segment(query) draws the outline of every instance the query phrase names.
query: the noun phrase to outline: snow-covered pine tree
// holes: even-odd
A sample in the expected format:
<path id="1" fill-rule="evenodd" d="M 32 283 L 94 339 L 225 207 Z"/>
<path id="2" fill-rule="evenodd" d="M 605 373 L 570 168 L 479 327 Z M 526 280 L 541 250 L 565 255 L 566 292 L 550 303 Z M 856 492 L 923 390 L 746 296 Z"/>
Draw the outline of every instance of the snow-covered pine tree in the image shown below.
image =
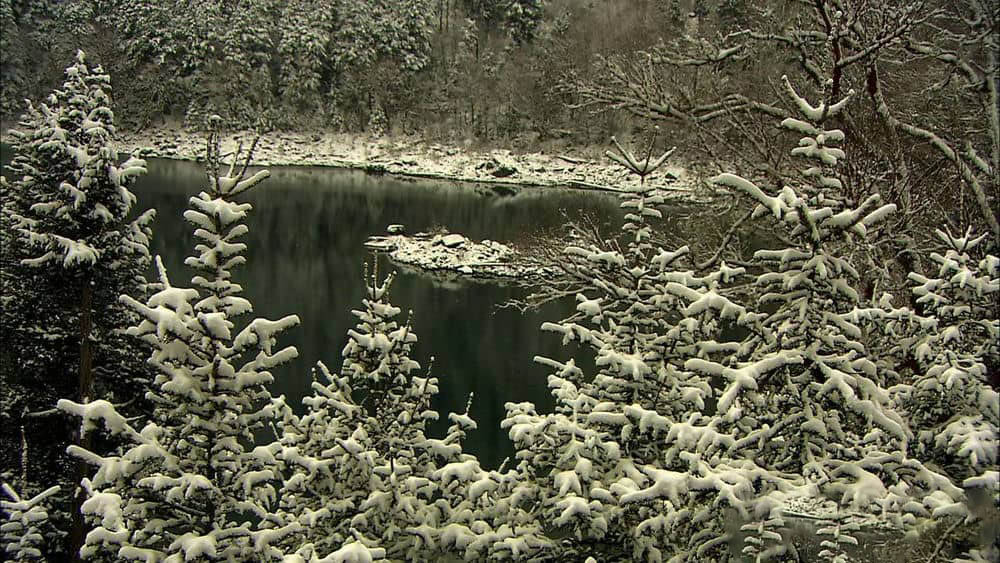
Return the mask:
<path id="1" fill-rule="evenodd" d="M 3 514 L 0 522 L 0 555 L 7 560 L 23 563 L 34 561 L 48 561 L 44 547 L 45 528 L 50 527 L 48 499 L 59 491 L 59 486 L 53 486 L 29 499 L 23 499 L 8 483 L 3 483 L 0 489 L 8 499 L 0 501 L 0 510 Z"/>
<path id="2" fill-rule="evenodd" d="M 1000 320 L 996 317 L 1000 306 L 1000 258 L 983 250 L 986 236 L 974 236 L 969 230 L 959 237 L 938 229 L 937 234 L 943 246 L 943 253 L 931 252 L 930 259 L 937 269 L 927 275 L 911 273 L 912 290 L 921 313 L 901 309 L 889 310 L 887 314 L 908 324 L 914 330 L 906 331 L 903 348 L 915 358 L 917 372 L 913 381 L 891 387 L 897 405 L 907 416 L 916 438 L 910 450 L 914 456 L 941 469 L 955 485 L 964 488 L 968 496 L 967 513 L 946 514 L 954 522 L 941 522 L 949 537 L 941 539 L 964 548 L 997 554 L 1000 546 L 979 545 L 978 537 L 996 536 L 990 529 L 976 534 L 975 520 L 986 524 L 995 519 L 1000 508 L 1000 486 L 997 469 L 998 428 L 1000 424 L 1000 396 L 989 380 L 1000 370 Z"/>
<path id="3" fill-rule="evenodd" d="M 20 432 L 23 427 L 32 450 L 29 489 L 39 489 L 40 484 L 63 483 L 73 474 L 64 448 L 73 439 L 70 425 L 60 416 L 48 416 L 59 397 L 86 400 L 99 396 L 120 404 L 136 400 L 139 407 L 151 371 L 134 360 L 148 354 L 148 347 L 125 336 L 124 331 L 137 318 L 117 299 L 122 293 L 141 298 L 149 259 L 148 247 L 152 209 L 132 219 L 130 212 L 137 199 L 129 189 L 139 174 L 145 173 L 145 161 L 132 157 L 122 162 L 111 144 L 115 131 L 110 95 L 110 79 L 100 66 L 90 66 L 81 50 L 66 71 L 64 84 L 39 105 L 29 104 L 17 130 L 11 132 L 14 157 L 10 165 L 12 181 L 3 180 L 2 247 L 0 254 L 0 288 L 2 292 L 0 323 L 4 329 L 4 348 L 0 369 L 2 416 L 0 423 L 0 449 L 14 467 L 22 445 Z M 54 521 L 70 512 L 65 498 L 55 500 Z M 71 495 L 74 487 L 64 486 L 59 496 Z"/>
<path id="4" fill-rule="evenodd" d="M 255 318 L 236 331 L 235 320 L 253 309 L 249 301 L 239 295 L 243 288 L 232 281 L 232 268 L 243 263 L 246 246 L 238 240 L 248 231 L 243 221 L 252 206 L 235 199 L 267 178 L 267 170 L 248 175 L 252 147 L 243 161 L 238 148 L 227 170 L 223 168 L 218 129 L 209 138 L 207 150 L 208 189 L 190 199 L 190 209 L 183 214 L 200 242 L 186 263 L 196 271 L 192 288 L 173 287 L 158 259 L 159 283 L 145 304 L 124 295 L 123 301 L 142 318 L 128 333 L 153 347 L 149 362 L 158 372 L 148 395 L 155 408 L 145 426 L 137 427 L 103 399 L 86 403 L 61 400 L 58 408 L 81 418 L 84 433 L 102 425 L 124 444 L 109 456 L 71 446 L 71 453 L 96 466 L 96 474 L 82 482 L 88 497 L 82 509 L 92 526 L 80 555 L 89 559 L 161 561 L 207 558 L 225 560 L 276 560 L 283 555 L 273 544 L 296 528 L 277 528 L 270 510 L 276 507 L 279 472 L 275 444 L 254 446 L 257 431 L 265 429 L 285 407 L 282 400 L 273 398 L 266 387 L 274 380 L 269 370 L 297 356 L 294 347 L 276 348 L 276 336 L 299 321 L 294 314 L 275 321 Z"/>
<path id="5" fill-rule="evenodd" d="M 409 356 L 417 338 L 408 321 L 402 325 L 396 320 L 401 311 L 388 301 L 393 275 L 381 281 L 376 270 L 369 277 L 366 266 L 364 308 L 353 311 L 359 323 L 348 332 L 349 340 L 343 351 L 343 364 L 339 375 L 332 374 L 321 362 L 317 367 L 312 396 L 303 399 L 309 410 L 302 416 L 289 416 L 284 422 L 281 455 L 288 473 L 281 496 L 283 520 L 304 530 L 288 544 L 303 558 L 358 549 L 377 549 L 383 558 L 394 561 L 429 560 L 444 550 L 463 554 L 469 539 L 439 540 L 442 527 L 446 527 L 460 502 L 456 481 L 464 484 L 472 475 L 483 473 L 475 457 L 462 452 L 462 439 L 476 425 L 468 415 L 451 414 L 453 424 L 443 440 L 426 437 L 426 421 L 438 418 L 429 406 L 438 389 L 436 378 L 417 375 L 420 365 Z"/>
<path id="6" fill-rule="evenodd" d="M 917 304 L 932 321 L 934 326 L 913 343 L 915 354 L 924 371 L 911 386 L 899 386 L 900 400 L 918 434 L 918 442 L 926 448 L 931 458 L 957 480 L 978 475 L 997 465 L 998 401 L 1000 397 L 987 378 L 1000 368 L 1000 320 L 996 317 L 1000 302 L 1000 257 L 985 253 L 980 260 L 972 258 L 987 236 L 973 236 L 971 231 L 956 237 L 938 229 L 937 233 L 944 245 L 944 254 L 932 253 L 930 258 L 937 267 L 936 275 L 929 277 L 916 273 L 910 275 Z"/>
<path id="7" fill-rule="evenodd" d="M 535 38 L 539 25 L 542 20 L 544 8 L 542 0 L 513 0 L 507 3 L 504 19 L 504 26 L 511 40 L 517 45 L 529 43 Z"/>
<path id="8" fill-rule="evenodd" d="M 706 455 L 720 448 L 729 437 L 715 432 L 703 415 L 712 392 L 707 380 L 683 366 L 690 357 L 712 357 L 734 347 L 718 342 L 722 317 L 728 322 L 744 317 L 747 312 L 719 295 L 743 270 L 723 265 L 702 277 L 679 268 L 680 259 L 688 254 L 686 246 L 671 252 L 651 245 L 649 219 L 661 217 L 655 206 L 664 202 L 661 195 L 645 179 L 665 162 L 670 152 L 654 159 L 651 145 L 644 158 L 639 158 L 615 143 L 620 153 L 608 155 L 640 179 L 626 190 L 622 205 L 626 212 L 622 243 L 571 245 L 565 249 L 562 270 L 576 284 L 577 313 L 561 323 L 544 323 L 542 329 L 562 334 L 564 342 L 577 342 L 594 353 L 598 372 L 590 376 L 571 360 L 564 362 L 539 357 L 535 360 L 554 369 L 548 380 L 556 400 L 556 413 L 540 416 L 530 403 L 508 404 L 504 423 L 517 449 L 519 483 L 510 490 L 510 505 L 532 507 L 532 513 L 546 533 L 562 538 L 559 543 L 540 542 L 556 559 L 579 560 L 592 553 L 602 559 L 658 560 L 673 555 L 666 544 L 697 533 L 714 524 L 697 517 L 684 529 L 680 522 L 691 515 L 680 495 L 667 500 L 641 491 L 675 475 L 681 488 L 685 490 L 687 462 L 668 449 L 668 444 L 697 445 Z M 679 514 L 671 524 L 662 518 Z M 693 429 L 677 436 L 678 428 Z"/>
<path id="9" fill-rule="evenodd" d="M 432 475 L 432 480 L 440 492 L 440 498 L 434 505 L 448 518 L 438 526 L 437 539 L 441 550 L 446 553 L 456 553 L 467 561 L 500 560 L 523 560 L 551 546 L 551 541 L 545 538 L 539 524 L 520 502 L 524 497 L 520 494 L 527 490 L 516 472 L 502 467 L 498 470 L 484 470 L 474 456 L 463 454 L 455 447 L 476 424 L 469 415 L 472 400 L 471 396 L 465 414 L 451 413 L 448 418 L 452 423 L 444 440 L 428 440 L 428 446 L 440 463 L 440 467 Z"/>
<path id="10" fill-rule="evenodd" d="M 733 500 L 745 520 L 743 553 L 759 559 L 794 556 L 794 547 L 782 538 L 790 497 L 819 506 L 829 497 L 833 509 L 872 514 L 899 524 L 912 522 L 915 514 L 955 510 L 963 492 L 943 476 L 928 469 L 907 454 L 912 434 L 903 416 L 893 407 L 886 385 L 886 375 L 879 370 L 866 345 L 867 323 L 873 316 L 856 289 L 859 274 L 850 261 L 843 257 L 844 247 L 865 234 L 894 209 L 891 205 L 880 206 L 877 194 L 852 207 L 839 194 L 842 185 L 832 169 L 846 154 L 836 146 L 845 137 L 840 130 L 823 128 L 849 101 L 850 95 L 832 104 L 814 106 L 799 96 L 785 78 L 785 90 L 803 119 L 785 119 L 781 126 L 804 135 L 793 154 L 809 160 L 800 185 L 786 185 L 773 197 L 749 180 L 730 174 L 717 175 L 712 182 L 746 194 L 756 206 L 754 217 L 773 216 L 787 243 L 785 248 L 757 250 L 753 259 L 759 272 L 753 281 L 762 315 L 747 326 L 752 333 L 724 363 L 692 357 L 685 365 L 690 369 L 725 380 L 716 415 L 735 440 L 725 453 L 729 460 L 750 460 L 767 477 Z M 832 537 L 823 541 L 820 558 L 842 562 L 845 549 L 858 542 L 851 532 L 857 522 L 840 520 L 839 514 L 818 532 Z"/>
<path id="11" fill-rule="evenodd" d="M 351 381 L 366 415 L 375 426 L 374 437 L 378 451 L 384 455 L 399 451 L 422 437 L 427 419 L 437 420 L 437 413 L 429 410 L 431 398 L 438 392 L 436 377 L 421 378 L 412 372 L 421 367 L 410 355 L 417 338 L 408 321 L 402 325 L 395 319 L 402 311 L 390 303 L 388 297 L 395 274 L 391 274 L 384 280 L 378 280 L 377 268 L 373 268 L 371 276 L 365 275 L 367 297 L 363 301 L 364 309 L 351 311 L 359 321 L 354 329 L 348 330 L 348 341 L 342 352 L 343 362 L 340 373 Z"/>
<path id="12" fill-rule="evenodd" d="M 277 50 L 282 58 L 281 73 L 279 85 L 283 98 L 293 110 L 318 109 L 322 107 L 324 91 L 324 76 L 328 74 L 330 39 L 336 15 L 335 11 L 328 6 L 307 2 L 296 1 L 288 3 L 281 8 L 281 16 L 278 20 L 278 33 Z"/>

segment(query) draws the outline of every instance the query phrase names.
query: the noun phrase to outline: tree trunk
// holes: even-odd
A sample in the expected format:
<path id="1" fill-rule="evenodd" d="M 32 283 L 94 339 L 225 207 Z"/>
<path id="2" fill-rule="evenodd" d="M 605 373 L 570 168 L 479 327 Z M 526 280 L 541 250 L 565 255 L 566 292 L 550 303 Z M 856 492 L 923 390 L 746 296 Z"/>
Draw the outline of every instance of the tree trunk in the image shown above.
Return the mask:
<path id="1" fill-rule="evenodd" d="M 93 289 L 90 279 L 85 279 L 81 294 L 80 315 L 80 359 L 78 379 L 79 386 L 77 400 L 82 403 L 90 401 L 93 387 L 93 346 L 91 341 Z M 86 532 L 86 526 L 81 509 L 83 503 L 86 499 L 86 493 L 80 484 L 82 480 L 88 473 L 88 466 L 83 460 L 77 460 L 76 490 L 74 499 L 72 528 L 69 538 L 70 542 L 69 551 L 72 561 L 80 561 L 79 552 L 84 543 Z M 91 435 L 84 433 L 81 429 L 78 433 L 76 443 L 84 449 L 90 450 L 92 445 Z"/>

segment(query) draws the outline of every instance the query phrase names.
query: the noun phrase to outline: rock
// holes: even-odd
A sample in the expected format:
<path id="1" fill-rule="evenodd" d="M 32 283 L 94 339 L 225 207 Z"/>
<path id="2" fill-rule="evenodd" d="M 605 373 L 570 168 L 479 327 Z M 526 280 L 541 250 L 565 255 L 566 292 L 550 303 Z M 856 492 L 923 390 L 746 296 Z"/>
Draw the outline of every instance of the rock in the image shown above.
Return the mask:
<path id="1" fill-rule="evenodd" d="M 495 157 L 492 157 L 476 166 L 476 170 L 486 170 L 493 176 L 499 178 L 509 177 L 517 173 L 517 169 L 512 165 L 501 161 Z"/>
<path id="2" fill-rule="evenodd" d="M 457 248 L 464 245 L 466 243 L 467 239 L 463 236 L 459 234 L 451 234 L 441 237 L 441 244 L 448 248 Z"/>
<path id="3" fill-rule="evenodd" d="M 405 232 L 405 227 L 401 224 L 390 224 L 386 229 L 388 233 L 393 234 L 401 234 Z"/>
<path id="4" fill-rule="evenodd" d="M 364 244 L 365 247 L 369 249 L 384 252 L 389 252 L 395 250 L 398 246 L 396 240 L 391 237 L 378 237 L 372 236 Z"/>
<path id="5" fill-rule="evenodd" d="M 463 265 L 458 268 L 458 271 L 464 274 L 469 275 L 473 274 L 475 272 L 474 271 L 471 267 L 467 265 Z"/>
<path id="6" fill-rule="evenodd" d="M 495 177 L 499 178 L 503 178 L 511 176 L 517 173 L 517 169 L 515 167 L 505 164 L 500 163 L 496 168 L 492 170 L 491 174 Z"/>

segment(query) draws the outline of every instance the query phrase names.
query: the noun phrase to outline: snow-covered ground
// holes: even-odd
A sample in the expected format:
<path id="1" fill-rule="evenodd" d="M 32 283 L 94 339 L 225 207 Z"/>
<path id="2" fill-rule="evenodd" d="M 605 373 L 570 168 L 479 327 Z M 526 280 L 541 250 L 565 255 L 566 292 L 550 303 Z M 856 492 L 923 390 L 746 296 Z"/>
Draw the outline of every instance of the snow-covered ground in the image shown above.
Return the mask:
<path id="1" fill-rule="evenodd" d="M 399 137 L 380 139 L 344 134 L 301 134 L 275 132 L 262 137 L 254 156 L 254 163 L 263 166 L 291 165 L 354 168 L 375 172 L 414 177 L 437 178 L 454 181 L 533 186 L 560 186 L 587 189 L 614 190 L 626 179 L 623 170 L 606 159 L 590 159 L 580 151 L 568 150 L 559 154 L 534 153 L 516 154 L 509 150 L 479 151 L 427 142 L 416 137 Z M 123 152 L 139 151 L 142 156 L 192 160 L 204 155 L 204 136 L 173 128 L 162 128 L 136 133 L 125 133 L 120 136 L 117 149 Z M 683 167 L 674 166 L 649 179 L 665 190 L 688 193 L 697 181 Z M 252 135 L 247 132 L 228 136 L 227 149 L 235 148 L 237 137 L 248 144 Z"/>
<path id="2" fill-rule="evenodd" d="M 542 268 L 526 264 L 522 256 L 515 250 L 504 244 L 489 240 L 473 241 L 460 234 L 438 234 L 418 233 L 413 235 L 395 234 L 371 237 L 365 244 L 367 248 L 386 253 L 395 264 L 414 267 L 424 273 L 429 273 L 447 284 L 460 278 L 487 281 L 526 280 L 546 275 L 546 271 Z M 395 230 L 390 225 L 390 232 Z"/>

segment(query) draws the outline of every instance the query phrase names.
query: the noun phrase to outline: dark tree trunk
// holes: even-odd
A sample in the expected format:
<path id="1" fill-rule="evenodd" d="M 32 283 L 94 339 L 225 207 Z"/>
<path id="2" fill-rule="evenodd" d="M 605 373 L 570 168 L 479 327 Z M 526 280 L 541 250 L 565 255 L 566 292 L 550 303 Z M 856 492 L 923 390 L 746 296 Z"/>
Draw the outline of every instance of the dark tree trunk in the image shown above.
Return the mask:
<path id="1" fill-rule="evenodd" d="M 87 402 L 91 399 L 94 378 L 93 369 L 93 345 L 91 340 L 92 326 L 92 316 L 93 288 L 89 279 L 85 279 L 81 294 L 80 315 L 80 345 L 79 386 L 77 400 L 82 403 Z M 69 536 L 69 552 L 73 561 L 80 561 L 79 552 L 84 543 L 86 532 L 86 526 L 81 509 L 83 503 L 86 499 L 86 494 L 79 482 L 88 475 L 88 467 L 84 461 L 78 459 L 76 469 L 76 488 L 73 510 L 73 520 L 71 532 Z M 81 431 L 77 435 L 77 445 L 87 450 L 91 449 L 91 436 Z"/>

